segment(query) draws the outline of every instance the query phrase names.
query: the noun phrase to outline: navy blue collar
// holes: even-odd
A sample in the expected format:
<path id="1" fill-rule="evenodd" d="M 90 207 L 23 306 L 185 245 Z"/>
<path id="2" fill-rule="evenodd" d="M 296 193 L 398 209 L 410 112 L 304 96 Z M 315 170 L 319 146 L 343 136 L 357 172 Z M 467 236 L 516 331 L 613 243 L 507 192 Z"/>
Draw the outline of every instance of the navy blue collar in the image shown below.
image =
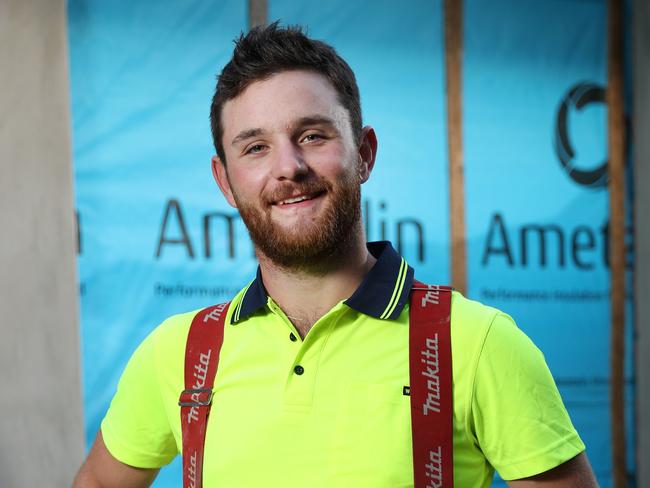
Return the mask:
<path id="1" fill-rule="evenodd" d="M 397 319 L 408 299 L 409 293 L 414 277 L 414 271 L 396 251 L 388 241 L 366 243 L 368 250 L 377 260 L 375 264 L 365 277 L 357 289 L 344 303 L 359 312 L 381 319 Z M 238 323 L 266 305 L 268 296 L 262 280 L 261 270 L 258 266 L 256 278 L 247 288 L 236 312 L 232 314 L 231 323 Z"/>

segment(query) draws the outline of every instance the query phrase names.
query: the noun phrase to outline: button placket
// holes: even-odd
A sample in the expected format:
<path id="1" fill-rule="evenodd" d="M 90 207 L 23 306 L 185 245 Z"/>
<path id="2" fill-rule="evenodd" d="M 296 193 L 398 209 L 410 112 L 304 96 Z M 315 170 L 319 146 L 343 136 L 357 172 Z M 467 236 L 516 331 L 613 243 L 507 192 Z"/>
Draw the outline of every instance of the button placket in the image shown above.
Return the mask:
<path id="1" fill-rule="evenodd" d="M 289 340 L 292 342 L 298 342 L 299 338 L 295 330 L 294 326 L 279 306 L 269 297 L 267 301 L 267 304 L 270 309 L 276 316 L 282 320 L 282 322 L 290 329 Z"/>
<path id="2" fill-rule="evenodd" d="M 289 372 L 285 390 L 285 407 L 292 409 L 307 409 L 312 406 L 318 370 L 322 355 L 330 336 L 335 329 L 337 324 L 345 314 L 346 310 L 338 310 L 334 313 L 327 315 L 316 323 L 304 340 L 300 343 Z"/>
<path id="3" fill-rule="evenodd" d="M 299 341 L 297 336 L 295 343 L 297 347 L 292 363 L 288 365 L 291 369 L 289 371 L 285 392 L 285 406 L 292 409 L 294 408 L 303 409 L 311 407 L 313 400 L 313 394 L 315 385 L 316 373 L 322 348 L 322 341 L 326 340 L 327 333 L 323 334 L 319 331 L 313 329 L 305 340 Z M 319 330 L 323 325 L 327 328 L 326 324 L 319 324 Z"/>

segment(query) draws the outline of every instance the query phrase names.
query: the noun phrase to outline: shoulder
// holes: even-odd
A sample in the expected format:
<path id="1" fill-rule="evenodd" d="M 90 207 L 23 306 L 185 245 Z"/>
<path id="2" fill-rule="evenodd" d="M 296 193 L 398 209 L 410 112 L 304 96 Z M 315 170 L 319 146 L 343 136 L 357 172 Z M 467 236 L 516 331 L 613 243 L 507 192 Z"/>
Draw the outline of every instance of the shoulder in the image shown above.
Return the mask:
<path id="1" fill-rule="evenodd" d="M 454 347 L 454 353 L 464 359 L 464 365 L 470 367 L 475 372 L 480 366 L 489 363 L 493 365 L 502 364 L 508 357 L 511 361 L 515 355 L 520 362 L 529 362 L 545 364 L 543 355 L 528 337 L 517 325 L 511 316 L 498 309 L 467 298 L 461 294 L 453 291 L 451 313 L 452 321 L 452 344 L 456 343 Z"/>
<path id="2" fill-rule="evenodd" d="M 131 356 L 121 377 L 118 391 L 126 389 L 130 385 L 137 389 L 143 389 L 142 385 L 150 385 L 152 394 L 156 390 L 164 391 L 170 394 L 176 395 L 176 391 L 182 385 L 186 346 L 188 334 L 193 320 L 200 311 L 207 307 L 197 309 L 169 316 L 150 332 L 146 338 L 142 341 Z M 229 323 L 233 307 L 229 307 L 225 323 Z M 239 293 L 235 298 L 239 298 Z"/>
<path id="3" fill-rule="evenodd" d="M 154 329 L 146 340 L 150 340 L 160 344 L 186 336 L 193 318 L 202 310 L 202 308 L 172 315 L 168 317 Z"/>
<path id="4" fill-rule="evenodd" d="M 143 344 L 148 341 L 155 345 L 156 348 L 165 346 L 170 343 L 184 343 L 193 319 L 203 308 L 172 315 L 168 317 L 153 330 L 145 340 Z"/>
<path id="5" fill-rule="evenodd" d="M 451 322 L 452 344 L 462 347 L 463 355 L 469 353 L 469 356 L 475 358 L 479 355 L 488 335 L 496 322 L 500 322 L 506 318 L 512 321 L 506 314 L 495 308 L 467 298 L 457 291 L 452 291 L 451 316 Z"/>
<path id="6" fill-rule="evenodd" d="M 501 391 L 509 385 L 509 381 L 516 377 L 527 382 L 537 382 L 541 377 L 544 384 L 553 384 L 542 354 L 509 315 L 498 309 L 467 298 L 457 292 L 453 292 L 451 314 L 452 353 L 454 368 L 453 372 L 455 386 L 465 408 L 464 417 L 470 430 L 471 411 L 475 408 L 477 399 L 485 403 L 485 398 L 492 398 L 492 392 Z"/>
<path id="7" fill-rule="evenodd" d="M 452 293 L 452 320 L 461 322 L 464 324 L 472 324 L 472 326 L 484 326 L 486 322 L 490 322 L 497 314 L 502 313 L 500 310 L 482 303 L 468 298 L 464 296 L 459 292 L 454 290 Z"/>
<path id="8" fill-rule="evenodd" d="M 165 357 L 173 350 L 180 348 L 184 348 L 190 325 L 194 317 L 201 309 L 191 311 L 177 314 L 168 317 L 152 330 L 139 345 L 132 356 L 130 362 L 133 362 L 137 358 L 143 356 L 156 360 L 160 357 Z"/>
<path id="9" fill-rule="evenodd" d="M 141 342 L 130 357 L 121 377 L 118 389 L 118 393 L 129 385 L 134 385 L 139 390 L 142 384 L 157 385 L 162 370 L 168 372 L 182 367 L 187 336 L 192 319 L 199 310 L 196 310 L 171 316 L 166 319 L 151 331 Z"/>
<path id="10" fill-rule="evenodd" d="M 169 316 L 153 329 L 149 334 L 140 344 L 130 359 L 129 363 L 133 363 L 132 369 L 145 369 L 141 363 L 147 363 L 163 378 L 172 373 L 183 370 L 186 344 L 191 324 L 198 313 L 207 308 L 211 308 L 213 304 L 209 306 Z M 230 323 L 230 318 L 234 308 L 232 304 L 239 300 L 242 293 L 238 293 L 230 304 L 225 320 L 226 324 Z"/>
<path id="11" fill-rule="evenodd" d="M 150 342 L 156 350 L 169 350 L 169 348 L 175 348 L 180 345 L 184 348 L 192 321 L 200 311 L 219 305 L 216 303 L 193 310 L 180 313 L 170 316 L 156 327 L 142 343 Z M 226 324 L 230 323 L 231 317 L 236 304 L 240 302 L 246 289 L 244 288 L 229 302 L 220 302 L 230 304 L 225 319 Z"/>

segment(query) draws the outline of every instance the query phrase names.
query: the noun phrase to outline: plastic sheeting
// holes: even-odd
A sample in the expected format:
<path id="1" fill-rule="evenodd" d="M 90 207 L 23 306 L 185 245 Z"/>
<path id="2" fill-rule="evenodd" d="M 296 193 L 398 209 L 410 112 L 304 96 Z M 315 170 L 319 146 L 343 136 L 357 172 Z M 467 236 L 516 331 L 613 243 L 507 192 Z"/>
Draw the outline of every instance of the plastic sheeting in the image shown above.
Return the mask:
<path id="1" fill-rule="evenodd" d="M 256 264 L 244 225 L 218 192 L 210 172 L 211 143 L 208 115 L 216 75 L 229 58 L 233 39 L 247 24 L 245 1 L 127 1 L 74 0 L 68 5 L 72 84 L 73 141 L 78 217 L 84 399 L 87 441 L 92 442 L 128 357 L 149 331 L 170 314 L 226 300 L 253 277 Z M 464 14 L 463 104 L 469 296 L 508 311 L 544 352 L 602 485 L 610 486 L 608 387 L 609 331 L 606 176 L 600 168 L 606 161 L 606 112 L 602 92 L 606 79 L 606 15 L 604 1 L 534 1 L 496 0 L 487 9 L 483 1 L 466 0 Z M 356 2 L 328 0 L 319 4 L 269 0 L 269 19 L 306 26 L 311 36 L 331 42 L 357 73 L 365 122 L 375 127 L 379 140 L 378 164 L 363 190 L 364 217 L 369 240 L 388 238 L 401 250 L 422 281 L 449 282 L 448 194 L 442 2 Z M 180 486 L 179 460 L 161 472 L 155 486 Z M 627 429 L 631 450 L 633 428 Z"/>

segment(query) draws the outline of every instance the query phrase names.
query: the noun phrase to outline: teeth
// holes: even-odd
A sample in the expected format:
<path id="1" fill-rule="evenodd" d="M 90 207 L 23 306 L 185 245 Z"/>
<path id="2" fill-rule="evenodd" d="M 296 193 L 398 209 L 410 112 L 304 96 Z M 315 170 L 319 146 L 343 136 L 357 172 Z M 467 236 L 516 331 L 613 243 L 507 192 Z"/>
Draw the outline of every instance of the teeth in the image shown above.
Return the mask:
<path id="1" fill-rule="evenodd" d="M 302 195 L 304 196 L 301 196 L 284 200 L 279 203 L 282 205 L 294 203 L 295 203 L 309 199 L 311 197 L 306 196 Z"/>

